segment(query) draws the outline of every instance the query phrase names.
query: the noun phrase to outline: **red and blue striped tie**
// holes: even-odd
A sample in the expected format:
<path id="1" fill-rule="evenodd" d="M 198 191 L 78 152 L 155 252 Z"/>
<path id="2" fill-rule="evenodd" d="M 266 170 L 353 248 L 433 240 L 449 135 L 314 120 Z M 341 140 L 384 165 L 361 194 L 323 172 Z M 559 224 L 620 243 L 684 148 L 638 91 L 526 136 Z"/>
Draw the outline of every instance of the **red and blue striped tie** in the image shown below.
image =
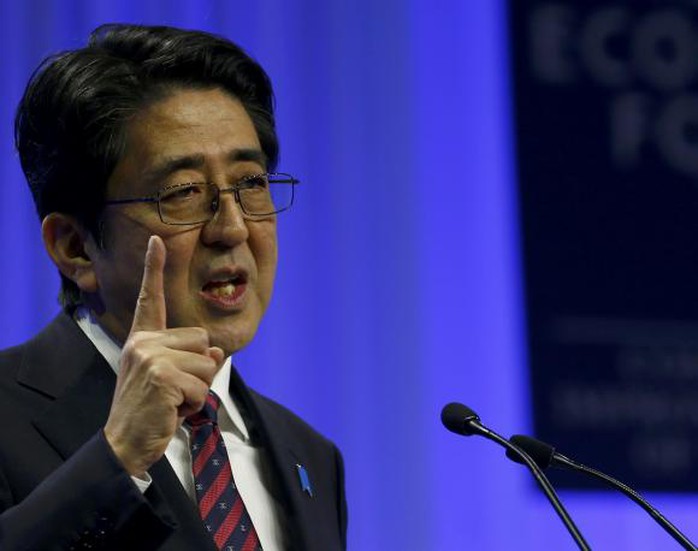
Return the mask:
<path id="1" fill-rule="evenodd" d="M 207 530 L 212 536 L 218 548 L 223 551 L 261 551 L 261 547 L 254 527 L 233 479 L 229 460 L 217 421 L 217 412 L 220 405 L 220 399 L 213 391 L 209 391 L 206 403 L 200 412 L 185 419 L 191 430 L 190 444 L 196 495 L 202 519 Z"/>

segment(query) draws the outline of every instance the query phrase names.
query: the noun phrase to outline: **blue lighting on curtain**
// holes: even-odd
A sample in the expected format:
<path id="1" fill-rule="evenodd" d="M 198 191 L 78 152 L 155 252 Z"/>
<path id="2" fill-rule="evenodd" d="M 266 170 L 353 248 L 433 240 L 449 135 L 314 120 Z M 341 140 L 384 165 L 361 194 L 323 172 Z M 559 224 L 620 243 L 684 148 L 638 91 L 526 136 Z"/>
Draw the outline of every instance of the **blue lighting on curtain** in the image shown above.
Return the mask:
<path id="1" fill-rule="evenodd" d="M 13 112 L 31 71 L 46 54 L 83 44 L 90 29 L 106 21 L 126 21 L 198 28 L 224 34 L 242 45 L 266 67 L 276 85 L 281 152 L 280 168 L 302 178 L 297 205 L 279 219 L 280 265 L 274 301 L 255 343 L 234 360 L 250 385 L 284 403 L 338 443 L 345 455 L 350 519 L 349 545 L 352 550 L 573 549 L 570 538 L 522 469 L 507 461 L 494 445 L 475 439 L 465 440 L 445 431 L 438 420 L 441 407 L 452 399 L 470 404 L 489 424 L 507 434 L 530 429 L 507 47 L 505 0 L 265 1 L 194 0 L 158 1 L 32 0 L 0 3 L 1 92 L 0 115 L 0 225 L 1 285 L 0 346 L 8 346 L 26 339 L 57 313 L 58 278 L 41 245 L 39 227 L 12 143 Z M 635 506 L 609 494 L 562 494 L 577 523 L 595 548 L 650 550 L 669 546 L 668 538 Z M 692 497 L 653 496 L 653 502 L 693 538 L 698 537 L 694 521 L 698 504 Z"/>

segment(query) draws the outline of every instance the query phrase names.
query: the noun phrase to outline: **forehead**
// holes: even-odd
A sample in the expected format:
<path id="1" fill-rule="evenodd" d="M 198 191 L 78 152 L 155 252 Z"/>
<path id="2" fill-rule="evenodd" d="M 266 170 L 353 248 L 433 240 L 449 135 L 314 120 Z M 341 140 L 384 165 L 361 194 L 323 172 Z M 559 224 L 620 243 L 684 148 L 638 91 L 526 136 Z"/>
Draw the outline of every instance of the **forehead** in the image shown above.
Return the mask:
<path id="1" fill-rule="evenodd" d="M 235 164 L 254 162 L 261 167 L 264 161 L 258 136 L 251 119 L 240 101 L 219 88 L 203 89 L 176 89 L 165 97 L 149 105 L 134 115 L 126 125 L 124 151 L 109 180 L 109 188 L 132 189 L 150 187 L 167 176 L 169 172 L 191 169 L 204 171 L 211 175 L 228 169 Z M 128 185 L 126 181 L 131 181 L 136 185 Z"/>

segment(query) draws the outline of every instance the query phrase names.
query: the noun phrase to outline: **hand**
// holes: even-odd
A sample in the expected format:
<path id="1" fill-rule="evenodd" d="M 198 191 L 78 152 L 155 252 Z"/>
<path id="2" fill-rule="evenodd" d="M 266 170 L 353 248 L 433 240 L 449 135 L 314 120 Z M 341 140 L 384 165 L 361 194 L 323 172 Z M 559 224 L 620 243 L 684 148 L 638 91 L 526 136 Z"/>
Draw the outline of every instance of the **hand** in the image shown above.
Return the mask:
<path id="1" fill-rule="evenodd" d="M 152 236 L 148 243 L 142 282 L 130 332 L 122 351 L 120 367 L 110 413 L 104 429 L 105 435 L 114 452 L 131 475 L 140 476 L 161 457 L 183 418 L 200 410 L 204 405 L 209 388 L 224 359 L 224 352 L 219 348 L 210 346 L 208 333 L 205 329 L 196 327 L 167 329 L 163 276 L 166 257 L 165 245 L 160 237 Z"/>

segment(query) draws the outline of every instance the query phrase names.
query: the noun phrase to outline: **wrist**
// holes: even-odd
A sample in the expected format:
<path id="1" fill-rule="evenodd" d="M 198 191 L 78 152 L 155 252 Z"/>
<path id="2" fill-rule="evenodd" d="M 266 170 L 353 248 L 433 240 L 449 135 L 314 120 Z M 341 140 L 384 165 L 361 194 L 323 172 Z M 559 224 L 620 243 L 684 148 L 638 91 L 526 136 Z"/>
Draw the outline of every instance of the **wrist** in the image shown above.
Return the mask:
<path id="1" fill-rule="evenodd" d="M 145 480 L 147 479 L 147 466 L 131 451 L 131 447 L 122 442 L 118 437 L 105 428 L 104 431 L 105 438 L 112 452 L 116 458 L 121 464 L 130 476 Z"/>

